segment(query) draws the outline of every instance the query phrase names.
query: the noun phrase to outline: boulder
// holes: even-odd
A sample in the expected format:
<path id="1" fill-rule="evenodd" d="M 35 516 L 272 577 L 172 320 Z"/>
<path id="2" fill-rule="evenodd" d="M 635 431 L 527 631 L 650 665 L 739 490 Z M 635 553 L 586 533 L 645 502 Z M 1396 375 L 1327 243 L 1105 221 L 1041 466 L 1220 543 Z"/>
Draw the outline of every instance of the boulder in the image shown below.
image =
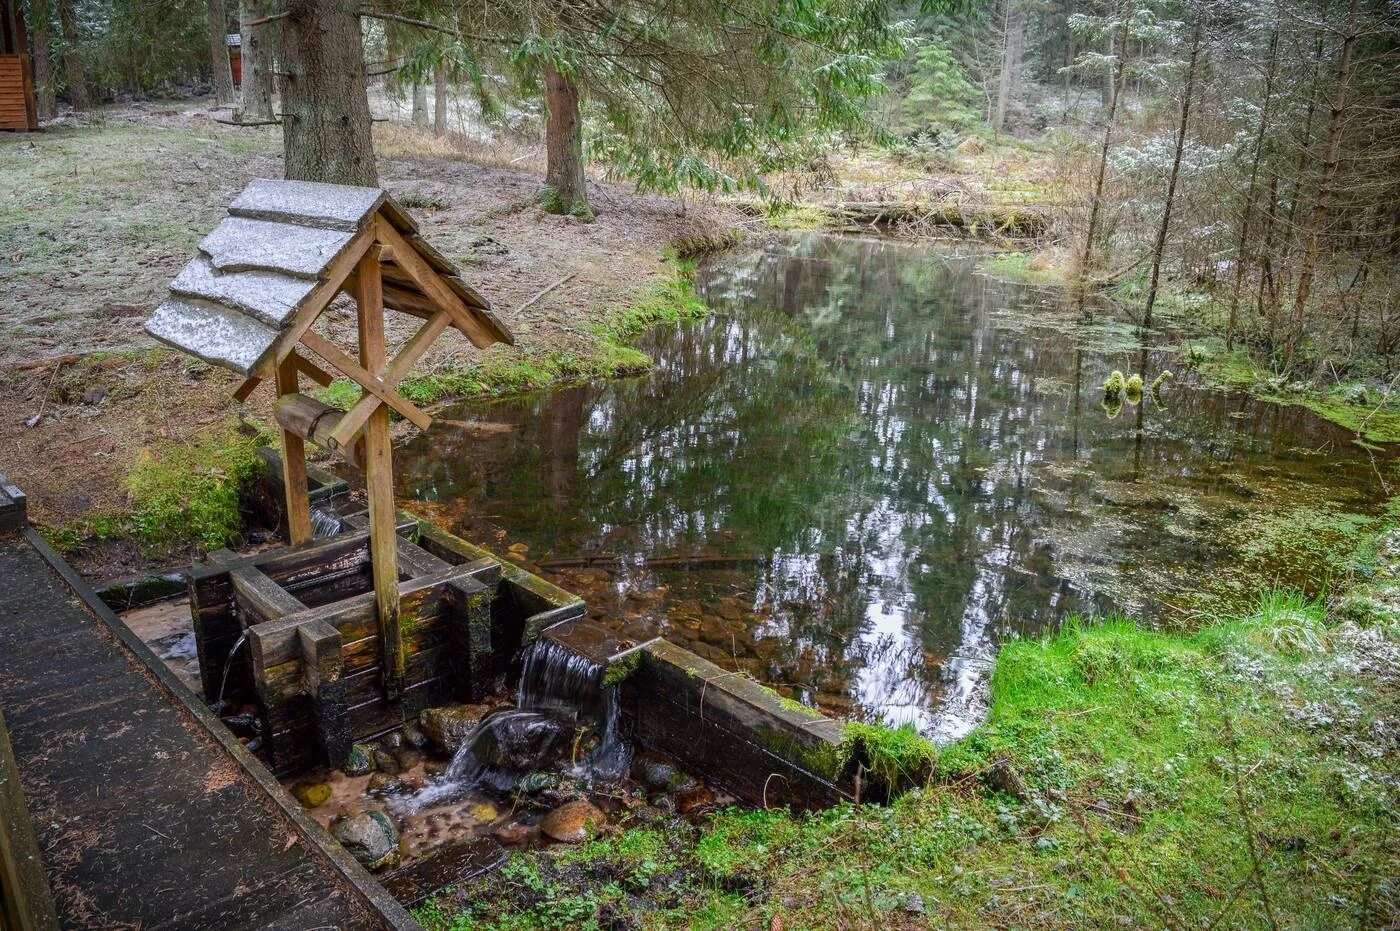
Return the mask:
<path id="1" fill-rule="evenodd" d="M 349 753 L 343 768 L 344 773 L 348 776 L 354 777 L 366 775 L 373 771 L 374 767 L 373 756 L 373 748 L 366 744 L 354 744 Z"/>
<path id="2" fill-rule="evenodd" d="M 341 845 L 367 868 L 373 870 L 395 865 L 399 858 L 399 837 L 397 829 L 387 815 L 379 811 L 363 811 L 341 822 L 335 827 L 334 836 Z"/>
<path id="3" fill-rule="evenodd" d="M 378 796 L 393 794 L 402 794 L 408 791 L 408 785 L 397 775 L 392 775 L 382 771 L 375 773 L 371 776 L 366 789 L 370 794 Z"/>
<path id="4" fill-rule="evenodd" d="M 403 741 L 409 747 L 420 750 L 425 748 L 429 742 L 429 738 L 420 726 L 415 723 L 408 723 L 402 730 Z"/>
<path id="5" fill-rule="evenodd" d="M 433 743 L 449 753 L 454 753 L 489 710 L 485 705 L 455 705 L 426 709 L 420 717 L 421 729 Z"/>
<path id="6" fill-rule="evenodd" d="M 401 769 L 400 765 L 393 754 L 380 750 L 373 750 L 372 757 L 375 767 L 378 771 L 392 775 L 398 775 Z"/>
<path id="7" fill-rule="evenodd" d="M 551 811 L 540 824 L 541 832 L 554 840 L 566 843 L 581 843 L 597 832 L 607 822 L 604 814 L 587 800 L 577 800 L 565 804 Z"/>

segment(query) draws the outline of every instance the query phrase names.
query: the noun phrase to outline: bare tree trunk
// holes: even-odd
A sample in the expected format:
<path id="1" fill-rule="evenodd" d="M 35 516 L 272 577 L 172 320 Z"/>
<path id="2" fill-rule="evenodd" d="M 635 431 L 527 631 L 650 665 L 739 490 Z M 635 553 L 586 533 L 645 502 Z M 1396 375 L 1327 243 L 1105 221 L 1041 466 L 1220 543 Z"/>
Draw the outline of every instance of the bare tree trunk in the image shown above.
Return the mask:
<path id="1" fill-rule="evenodd" d="M 1118 76 L 1110 68 L 1105 75 L 1104 83 L 1101 88 L 1101 104 L 1106 107 L 1111 106 L 1117 92 Z M 1110 56 L 1114 56 L 1114 35 L 1110 32 L 1108 37 L 1106 53 Z M 1126 56 L 1127 40 L 1125 36 L 1122 42 L 1123 50 L 1123 56 Z"/>
<path id="2" fill-rule="evenodd" d="M 1274 80 L 1278 63 L 1277 50 L 1279 33 L 1277 23 L 1271 34 L 1268 63 L 1261 107 L 1260 120 L 1254 142 L 1249 179 L 1237 246 L 1231 299 L 1226 331 L 1227 350 L 1233 350 L 1243 278 L 1248 237 L 1258 192 L 1259 169 L 1272 101 Z"/>
<path id="3" fill-rule="evenodd" d="M 582 131 L 578 88 L 572 78 L 546 65 L 545 72 L 545 91 L 547 115 L 546 140 L 547 159 L 546 184 L 553 189 L 553 198 L 549 208 L 558 213 L 589 212 L 582 158 Z"/>
<path id="4" fill-rule="evenodd" d="M 63 61 L 66 74 L 70 102 L 75 112 L 90 109 L 90 100 L 86 84 L 85 74 L 80 52 L 80 39 L 78 23 L 75 11 L 74 0 L 57 0 L 57 7 L 64 40 Z"/>
<path id="5" fill-rule="evenodd" d="M 426 127 L 428 123 L 426 85 L 416 81 L 412 84 L 411 93 L 412 105 L 411 120 L 414 125 Z"/>
<path id="6" fill-rule="evenodd" d="M 1116 74 L 1106 116 L 1106 124 L 1098 164 L 1083 249 L 1081 254 L 1079 274 L 1081 279 L 1088 275 L 1100 211 L 1108 159 L 1111 150 L 1117 110 L 1126 80 L 1126 52 L 1127 40 L 1125 31 L 1120 54 L 1116 63 Z"/>
<path id="7" fill-rule="evenodd" d="M 1152 326 L 1153 310 L 1158 291 L 1161 268 L 1167 240 L 1189 120 L 1192 98 L 1194 93 L 1202 30 L 1198 24 L 1194 29 L 1190 56 L 1188 62 L 1172 165 L 1169 174 L 1166 195 L 1161 220 L 1154 245 L 1152 269 L 1145 301 L 1143 326 L 1148 328 Z"/>
<path id="8" fill-rule="evenodd" d="M 32 63 L 35 86 L 37 115 L 40 120 L 52 119 L 56 114 L 55 88 L 52 49 L 52 8 L 49 0 L 31 0 L 28 24 L 33 47 Z"/>
<path id="9" fill-rule="evenodd" d="M 447 107 L 448 85 L 445 67 L 440 63 L 434 70 L 434 106 L 433 129 L 436 136 L 444 136 L 447 132 Z"/>
<path id="10" fill-rule="evenodd" d="M 1325 44 L 1323 35 L 1319 33 L 1316 39 L 1312 71 L 1309 86 L 1303 129 L 1296 166 L 1296 170 L 1288 197 L 1288 210 L 1283 224 L 1280 254 L 1275 265 L 1271 290 L 1272 305 L 1270 311 L 1271 325 L 1276 324 L 1281 308 L 1283 289 L 1282 280 L 1286 273 L 1290 260 L 1297 227 L 1297 219 L 1303 196 L 1303 178 L 1310 159 L 1313 140 L 1313 128 L 1317 107 L 1317 96 L 1322 73 L 1322 61 Z"/>
<path id="11" fill-rule="evenodd" d="M 1015 0 L 1009 0 L 1004 18 L 1001 68 L 993 126 L 994 133 L 1002 133 L 1008 107 L 1016 92 L 1021 64 L 1026 19 L 1024 11 Z"/>
<path id="12" fill-rule="evenodd" d="M 377 172 L 373 153 L 360 20 L 353 7 L 348 7 L 340 0 L 289 0 L 281 26 L 281 89 L 285 172 L 287 179 L 317 181 L 366 186 L 377 186 Z"/>
<path id="13" fill-rule="evenodd" d="M 1347 31 L 1343 39 L 1335 82 L 1324 151 L 1324 159 L 1317 199 L 1309 219 L 1305 249 L 1300 270 L 1291 323 L 1286 345 L 1284 364 L 1286 370 L 1291 364 L 1300 338 L 1320 251 L 1320 237 L 1324 227 L 1329 220 L 1340 153 L 1341 139 L 1350 81 L 1354 49 L 1358 33 L 1358 0 L 1349 0 Z"/>
<path id="14" fill-rule="evenodd" d="M 231 68 L 227 43 L 227 22 L 223 0 L 207 0 L 206 4 L 214 96 L 218 105 L 224 106 L 233 104 L 235 100 Z"/>
<path id="15" fill-rule="evenodd" d="M 239 119 L 250 122 L 269 121 L 275 119 L 272 99 L 274 83 L 274 50 L 277 22 L 249 26 L 249 23 L 263 18 L 267 14 L 268 0 L 247 0 L 243 4 L 241 20 L 241 107 Z"/>

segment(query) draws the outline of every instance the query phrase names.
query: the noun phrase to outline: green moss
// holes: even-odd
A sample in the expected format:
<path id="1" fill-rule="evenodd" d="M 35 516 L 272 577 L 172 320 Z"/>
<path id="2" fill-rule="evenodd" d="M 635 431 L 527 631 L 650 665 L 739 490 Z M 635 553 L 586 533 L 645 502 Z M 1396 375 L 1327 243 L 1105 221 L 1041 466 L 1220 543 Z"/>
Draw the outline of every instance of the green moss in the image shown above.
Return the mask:
<path id="1" fill-rule="evenodd" d="M 1009 252 L 993 255 L 983 260 L 979 267 L 983 273 L 999 279 L 1036 285 L 1065 285 L 1065 277 L 1061 269 L 1050 267 L 1036 267 L 1037 256 L 1023 252 Z"/>
<path id="2" fill-rule="evenodd" d="M 262 466 L 256 451 L 270 439 L 259 432 L 238 427 L 213 428 L 191 441 L 162 443 L 142 451 L 126 480 L 131 499 L 131 523 L 137 537 L 154 550 L 173 550 L 191 545 L 207 551 L 234 543 L 241 531 L 240 495 Z"/>
<path id="3" fill-rule="evenodd" d="M 1103 386 L 1104 400 L 1109 401 L 1117 400 L 1123 397 L 1126 387 L 1126 382 L 1123 373 L 1115 369 L 1105 382 Z"/>
<path id="4" fill-rule="evenodd" d="M 838 225 L 836 218 L 827 210 L 819 206 L 787 203 L 773 203 L 762 216 L 764 224 L 770 229 L 784 231 L 808 231 L 830 229 Z"/>
<path id="5" fill-rule="evenodd" d="M 938 761 L 938 751 L 930 741 L 920 735 L 912 725 L 891 728 L 876 724 L 853 722 L 843 728 L 841 753 L 848 766 L 856 763 L 869 774 L 868 783 L 876 796 L 891 797 L 922 784 L 932 776 Z"/>
<path id="6" fill-rule="evenodd" d="M 620 659 L 608 665 L 604 675 L 603 686 L 612 686 L 617 685 L 629 678 L 636 671 L 641 661 L 642 649 L 636 649 Z"/>

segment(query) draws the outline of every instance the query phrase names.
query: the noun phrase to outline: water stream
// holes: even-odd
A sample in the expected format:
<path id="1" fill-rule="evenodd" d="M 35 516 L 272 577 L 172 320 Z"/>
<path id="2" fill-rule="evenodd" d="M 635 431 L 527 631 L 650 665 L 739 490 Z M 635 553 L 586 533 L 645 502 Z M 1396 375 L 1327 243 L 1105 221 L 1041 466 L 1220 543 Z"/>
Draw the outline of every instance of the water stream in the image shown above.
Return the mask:
<path id="1" fill-rule="evenodd" d="M 1395 459 L 1358 449 L 1344 432 L 1307 413 L 1197 386 L 1180 361 L 1109 306 L 1080 313 L 1051 293 L 979 275 L 976 261 L 922 247 L 877 240 L 809 236 L 721 257 L 702 270 L 699 287 L 715 313 L 697 323 L 657 329 L 642 342 L 658 363 L 652 375 L 457 407 L 396 455 L 400 495 L 459 534 L 505 553 L 587 598 L 593 617 L 635 643 L 660 634 L 833 714 L 913 723 L 941 740 L 967 732 L 983 711 L 987 676 L 1000 641 L 1053 629 L 1068 616 L 1121 613 L 1156 624 L 1190 623 L 1193 610 L 1244 606 L 1267 584 L 1317 588 L 1396 478 Z M 1119 407 L 1102 405 L 1102 383 L 1114 368 L 1152 380 L 1167 368 L 1176 375 L 1159 393 Z"/>
<path id="2" fill-rule="evenodd" d="M 419 808 L 432 805 L 472 787 L 484 787 L 508 793 L 530 775 L 555 769 L 589 784 L 614 781 L 626 775 L 631 758 L 631 746 L 620 736 L 617 687 L 604 684 L 605 667 L 551 640 L 542 638 L 530 647 L 526 655 L 514 707 L 491 712 L 467 737 L 443 774 L 409 800 L 408 806 Z"/>

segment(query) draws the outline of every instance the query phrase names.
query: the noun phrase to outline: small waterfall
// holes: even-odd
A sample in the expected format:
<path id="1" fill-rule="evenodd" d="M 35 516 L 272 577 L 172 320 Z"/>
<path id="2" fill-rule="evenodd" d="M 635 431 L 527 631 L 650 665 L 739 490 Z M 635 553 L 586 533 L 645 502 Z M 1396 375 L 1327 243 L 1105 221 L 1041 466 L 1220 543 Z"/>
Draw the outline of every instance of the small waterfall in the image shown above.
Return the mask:
<path id="1" fill-rule="evenodd" d="M 344 523 L 342 519 L 332 512 L 317 506 L 311 506 L 310 513 L 313 535 L 313 539 L 321 539 L 334 536 L 344 530 Z"/>
<path id="2" fill-rule="evenodd" d="M 631 761 L 631 747 L 619 734 L 620 708 L 616 687 L 602 684 L 607 668 L 552 640 L 542 638 L 529 648 L 518 688 L 516 707 L 488 714 L 470 733 L 439 780 L 418 793 L 411 804 L 419 808 L 440 802 L 466 787 L 483 785 L 506 793 L 531 773 L 553 769 L 590 782 L 614 781 L 626 774 Z M 580 757 L 579 750 L 589 737 L 596 737 L 597 743 Z"/>
<path id="3" fill-rule="evenodd" d="M 226 659 L 221 679 L 220 688 L 215 705 L 220 713 L 224 707 L 224 699 L 227 682 L 235 658 L 239 650 L 245 645 L 248 635 L 245 629 L 239 636 L 233 645 Z"/>

